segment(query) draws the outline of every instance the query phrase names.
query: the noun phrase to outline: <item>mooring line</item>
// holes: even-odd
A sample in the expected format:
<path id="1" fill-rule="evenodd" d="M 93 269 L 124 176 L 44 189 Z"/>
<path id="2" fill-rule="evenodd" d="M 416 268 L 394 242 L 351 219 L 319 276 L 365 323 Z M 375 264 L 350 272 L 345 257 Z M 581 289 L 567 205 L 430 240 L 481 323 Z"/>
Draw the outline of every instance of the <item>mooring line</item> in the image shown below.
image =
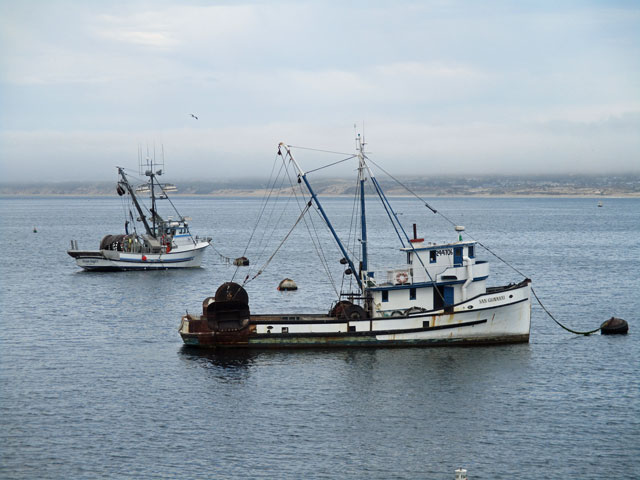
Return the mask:
<path id="1" fill-rule="evenodd" d="M 441 212 L 432 207 L 420 196 L 411 189 L 378 165 L 372 161 L 372 163 L 400 185 L 402 187 L 418 199 L 425 204 L 425 206 L 435 214 L 440 216 L 452 225 L 457 225 L 454 222 Z M 544 311 L 554 322 L 567 331 L 577 335 L 582 335 L 587 336 L 601 330 L 602 326 L 593 330 L 583 332 L 574 330 L 565 326 L 556 319 L 543 304 L 531 286 L 531 290 L 537 301 Z M 467 232 L 464 233 L 475 242 L 476 242 L 488 252 L 506 265 L 525 278 L 531 278 L 524 274 L 514 266 L 504 259 L 502 258 L 481 242 Z"/>
<path id="2" fill-rule="evenodd" d="M 543 304 L 535 292 L 533 288 L 531 288 L 531 291 L 535 297 L 539 304 L 551 319 L 562 328 L 574 334 L 587 336 L 600 330 L 601 326 L 593 330 L 589 331 L 582 332 L 571 329 L 567 327 L 558 321 L 547 309 Z"/>

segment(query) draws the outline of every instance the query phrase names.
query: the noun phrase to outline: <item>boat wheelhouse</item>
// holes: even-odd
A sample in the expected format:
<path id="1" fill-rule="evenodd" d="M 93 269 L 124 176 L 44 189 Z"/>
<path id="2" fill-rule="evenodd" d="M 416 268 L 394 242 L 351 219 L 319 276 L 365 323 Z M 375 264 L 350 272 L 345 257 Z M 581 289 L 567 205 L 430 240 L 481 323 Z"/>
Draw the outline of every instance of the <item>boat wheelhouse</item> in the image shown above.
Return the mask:
<path id="1" fill-rule="evenodd" d="M 278 154 L 295 167 L 299 184 L 304 184 L 310 197 L 297 223 L 313 205 L 328 227 L 342 255 L 340 262 L 346 269 L 343 273 L 355 280 L 356 289 L 341 294 L 327 314 L 306 314 L 294 313 L 272 314 L 251 314 L 249 306 L 249 296 L 244 287 L 249 280 L 248 275 L 242 285 L 230 281 L 218 287 L 215 296 L 204 299 L 202 314 L 198 316 L 187 314 L 182 317 L 179 331 L 185 344 L 204 347 L 249 347 L 272 348 L 373 346 L 431 346 L 528 342 L 530 330 L 531 294 L 530 280 L 526 278 L 518 283 L 494 287 L 485 286 L 489 275 L 489 263 L 477 259 L 477 241 L 463 240 L 464 227 L 455 225 L 456 240 L 444 243 L 428 243 L 417 237 L 417 227 L 413 224 L 413 239 L 409 237 L 368 165 L 363 142 L 358 135 L 356 156 L 359 160 L 360 232 L 360 260 L 356 259 L 337 234 L 305 173 L 294 158 L 288 145 L 280 144 Z M 401 241 L 400 254 L 405 261 L 397 266 L 379 270 L 369 269 L 364 183 L 369 179 L 381 201 Z M 433 213 L 438 212 L 424 202 Z"/>
<path id="2" fill-rule="evenodd" d="M 367 281 L 367 290 L 371 295 L 373 306 L 372 312 L 374 317 L 386 317 L 400 314 L 410 309 L 436 310 L 468 300 L 486 291 L 486 281 L 489 276 L 489 263 L 475 258 L 476 241 L 461 241 L 444 244 L 425 244 L 423 238 L 410 239 L 411 247 L 401 248 L 407 255 L 407 265 L 402 265 L 379 272 L 370 272 Z"/>

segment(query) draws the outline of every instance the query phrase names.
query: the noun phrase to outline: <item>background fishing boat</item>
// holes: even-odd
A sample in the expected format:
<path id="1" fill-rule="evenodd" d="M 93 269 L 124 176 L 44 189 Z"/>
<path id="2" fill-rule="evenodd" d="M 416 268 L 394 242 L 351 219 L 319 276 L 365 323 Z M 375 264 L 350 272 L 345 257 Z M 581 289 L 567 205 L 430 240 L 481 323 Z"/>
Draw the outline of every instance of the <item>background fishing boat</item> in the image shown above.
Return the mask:
<path id="1" fill-rule="evenodd" d="M 116 271 L 121 270 L 150 270 L 200 267 L 205 249 L 210 245 L 211 238 L 200 238 L 191 234 L 188 222 L 192 218 L 182 216 L 168 197 L 168 193 L 178 190 L 174 185 L 160 182 L 158 178 L 163 174 L 164 160 L 161 164 L 155 163 L 148 155 L 143 160 L 139 151 L 139 173 L 147 177 L 147 181 L 135 187 L 131 182 L 129 176 L 122 167 L 117 167 L 119 178 L 116 190 L 119 196 L 123 198 L 123 205 L 125 213 L 125 234 L 106 234 L 101 241 L 98 250 L 84 250 L 79 248 L 77 241 L 71 240 L 71 249 L 66 252 L 76 260 L 78 266 L 86 270 Z M 177 217 L 170 216 L 162 217 L 158 212 L 158 200 L 167 200 L 173 208 Z M 141 200 L 141 195 L 148 195 L 151 204 L 148 208 Z"/>

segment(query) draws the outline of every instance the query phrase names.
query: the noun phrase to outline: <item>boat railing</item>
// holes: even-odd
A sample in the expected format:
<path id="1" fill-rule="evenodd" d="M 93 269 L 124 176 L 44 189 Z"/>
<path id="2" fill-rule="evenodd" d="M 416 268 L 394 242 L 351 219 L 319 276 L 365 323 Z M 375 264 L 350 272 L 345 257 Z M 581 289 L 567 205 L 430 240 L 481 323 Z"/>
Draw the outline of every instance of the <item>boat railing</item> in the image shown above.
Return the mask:
<path id="1" fill-rule="evenodd" d="M 370 288 L 377 285 L 387 285 L 389 284 L 394 285 L 407 283 L 411 283 L 413 275 L 412 266 L 407 264 L 399 265 L 378 269 L 380 270 L 370 270 L 368 273 L 367 283 Z"/>
<path id="2" fill-rule="evenodd" d="M 419 283 L 425 283 L 434 281 L 440 282 L 466 280 L 469 271 L 466 265 L 458 266 L 427 266 L 427 272 L 423 267 L 409 264 L 404 264 L 385 268 L 379 270 L 369 271 L 368 286 L 371 287 L 379 285 L 401 285 Z M 472 265 L 471 275 L 475 278 L 489 276 L 489 264 L 486 262 L 478 262 Z"/>

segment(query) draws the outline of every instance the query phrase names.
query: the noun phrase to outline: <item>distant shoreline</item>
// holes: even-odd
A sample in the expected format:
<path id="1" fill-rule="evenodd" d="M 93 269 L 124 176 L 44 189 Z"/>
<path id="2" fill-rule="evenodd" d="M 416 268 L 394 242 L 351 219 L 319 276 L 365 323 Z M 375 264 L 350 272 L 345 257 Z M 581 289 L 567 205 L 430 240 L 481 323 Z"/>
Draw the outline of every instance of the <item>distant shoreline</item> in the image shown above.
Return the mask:
<path id="1" fill-rule="evenodd" d="M 395 181 L 388 179 L 380 181 L 383 190 L 390 196 L 411 196 L 415 194 L 424 197 L 528 198 L 640 198 L 640 173 L 606 175 L 504 176 L 439 176 L 430 177 L 414 176 L 402 177 Z M 90 181 L 34 182 L 0 182 L 0 196 L 6 197 L 19 196 L 109 197 L 115 194 L 115 181 Z M 266 179 L 248 178 L 244 179 L 208 180 L 184 180 L 177 183 L 178 191 L 171 196 L 260 198 L 269 192 Z M 317 194 L 326 197 L 352 197 L 355 193 L 356 187 L 352 179 L 321 177 L 314 179 L 313 188 Z M 281 195 L 288 195 L 293 187 L 281 185 L 277 192 Z"/>
<path id="2" fill-rule="evenodd" d="M 516 193 L 494 194 L 447 194 L 419 193 L 420 197 L 431 198 L 568 198 L 611 199 L 634 198 L 640 198 L 640 192 L 636 193 L 591 194 L 557 193 L 544 194 L 538 193 L 526 193 L 520 194 Z M 117 195 L 101 193 L 88 193 L 84 194 L 66 193 L 10 193 L 0 192 L 0 198 L 34 197 L 35 198 L 53 197 L 70 198 L 115 198 Z M 266 192 L 245 193 L 239 192 L 227 192 L 223 193 L 218 193 L 198 194 L 194 193 L 178 194 L 173 194 L 171 198 L 186 198 L 191 197 L 214 198 L 263 198 Z M 354 195 L 348 194 L 318 194 L 325 198 L 350 198 Z M 414 198 L 414 196 L 409 194 L 400 194 L 388 193 L 386 196 L 396 198 Z"/>

